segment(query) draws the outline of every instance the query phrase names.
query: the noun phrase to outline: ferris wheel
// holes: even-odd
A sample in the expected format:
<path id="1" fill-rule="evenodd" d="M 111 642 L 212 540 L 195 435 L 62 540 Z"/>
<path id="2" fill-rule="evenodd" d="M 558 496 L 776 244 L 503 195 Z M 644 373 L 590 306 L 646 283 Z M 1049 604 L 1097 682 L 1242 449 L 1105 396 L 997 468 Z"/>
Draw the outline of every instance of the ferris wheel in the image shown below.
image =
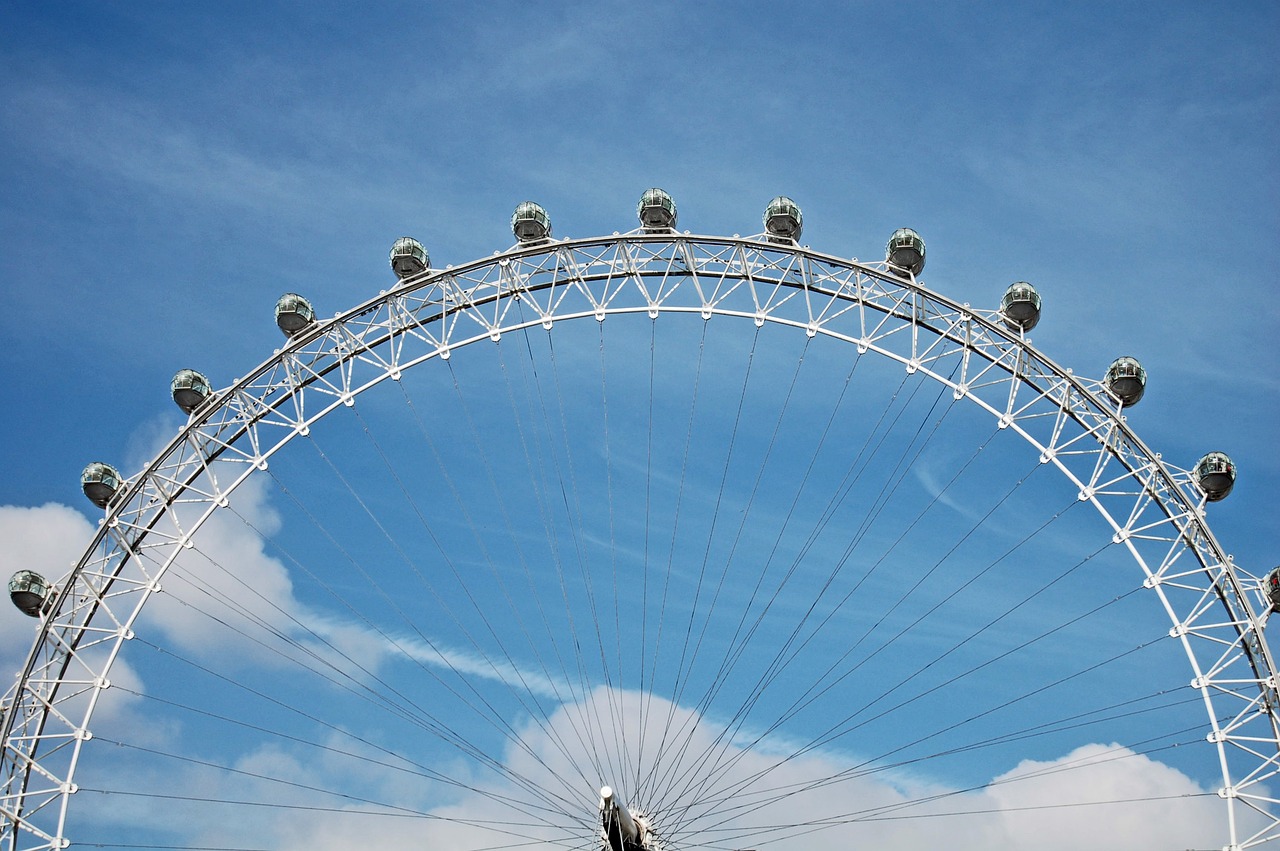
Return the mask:
<path id="1" fill-rule="evenodd" d="M 528 201 L 514 210 L 512 247 L 466 264 L 434 269 L 421 242 L 403 237 L 390 250 L 395 286 L 327 320 L 295 292 L 274 307 L 286 343 L 249 374 L 222 388 L 195 369 L 178 371 L 170 390 L 187 423 L 132 477 L 101 461 L 84 468 L 82 491 L 103 514 L 95 536 L 66 577 L 21 571 L 9 582 L 12 602 L 39 623 L 28 661 L 4 700 L 2 847 L 325 848 L 359 841 L 446 848 L 779 849 L 933 837 L 954 818 L 988 845 L 1016 845 L 1017 813 L 1125 811 L 1159 829 L 1175 804 L 1226 849 L 1247 849 L 1280 838 L 1275 786 L 1280 743 L 1276 666 L 1262 632 L 1280 597 L 1280 574 L 1257 574 L 1229 560 L 1207 525 L 1208 506 L 1230 494 L 1237 471 L 1217 450 L 1178 468 L 1144 445 L 1125 417 L 1144 395 L 1147 373 L 1134 357 L 1118 357 L 1100 380 L 1080 377 L 1050 360 L 1029 339 L 1044 306 L 1034 285 L 1019 281 L 993 294 L 991 310 L 954 302 L 922 283 L 926 243 L 910 228 L 892 232 L 883 262 L 840 258 L 801 246 L 802 210 L 788 197 L 772 199 L 755 236 L 701 236 L 679 231 L 672 196 L 652 188 L 638 202 L 639 228 L 598 238 L 556 239 L 546 210 Z M 1153 794 L 1134 784 L 1099 789 L 1096 773 L 1156 760 L 1212 775 L 1212 794 Z"/>

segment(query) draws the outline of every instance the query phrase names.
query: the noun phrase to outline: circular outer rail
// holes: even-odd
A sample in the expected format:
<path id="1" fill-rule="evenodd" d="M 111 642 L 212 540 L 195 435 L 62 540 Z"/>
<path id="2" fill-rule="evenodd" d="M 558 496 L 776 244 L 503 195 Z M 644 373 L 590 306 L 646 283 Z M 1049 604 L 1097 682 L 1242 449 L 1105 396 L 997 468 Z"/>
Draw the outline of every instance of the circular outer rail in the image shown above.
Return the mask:
<path id="1" fill-rule="evenodd" d="M 315 323 L 248 375 L 198 408 L 170 444 L 117 494 L 80 562 L 60 581 L 23 671 L 4 701 L 0 844 L 10 850 L 66 848 L 66 820 L 80 751 L 92 738 L 90 722 L 114 661 L 133 634 L 133 625 L 171 563 L 233 490 L 315 422 L 371 387 L 431 358 L 448 358 L 453 349 L 523 328 L 615 314 L 683 313 L 774 322 L 842 340 L 946 384 L 1034 446 L 1042 463 L 1054 465 L 1102 516 L 1145 575 L 1145 586 L 1170 618 L 1170 634 L 1182 644 L 1207 711 L 1206 735 L 1220 756 L 1230 849 L 1248 848 L 1280 837 L 1280 806 L 1266 791 L 1280 764 L 1280 729 L 1276 669 L 1261 632 L 1270 610 L 1259 579 L 1232 565 L 1205 522 L 1205 499 L 1188 470 L 1169 466 L 1141 442 L 1098 381 L 1078 377 L 1044 357 L 1022 335 L 1008 330 L 999 314 L 951 302 L 885 264 L 849 261 L 759 236 L 735 238 L 635 232 L 619 236 L 543 242 L 453 268 L 426 270 L 344 314 Z M 1243 836 L 1245 810 L 1250 824 L 1265 827 Z"/>

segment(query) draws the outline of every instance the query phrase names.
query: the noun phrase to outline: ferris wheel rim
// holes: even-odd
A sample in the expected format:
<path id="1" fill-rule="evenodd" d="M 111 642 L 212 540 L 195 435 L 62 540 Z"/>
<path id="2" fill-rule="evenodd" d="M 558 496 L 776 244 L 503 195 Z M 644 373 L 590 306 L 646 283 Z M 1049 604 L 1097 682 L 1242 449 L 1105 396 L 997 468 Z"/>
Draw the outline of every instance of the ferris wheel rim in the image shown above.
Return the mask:
<path id="1" fill-rule="evenodd" d="M 4 737 L 7 761 L 17 704 L 38 661 L 38 650 L 46 642 L 84 569 L 92 562 L 92 554 L 111 536 L 127 506 L 147 487 L 171 455 L 194 438 L 232 404 L 251 395 L 257 381 L 306 354 L 308 347 L 342 332 L 360 317 L 377 312 L 395 301 L 439 286 L 451 279 L 559 253 L 590 249 L 620 249 L 634 244 L 672 246 L 673 255 L 678 245 L 686 252 L 708 245 L 735 251 L 765 251 L 807 261 L 815 261 L 847 269 L 854 274 L 888 283 L 909 294 L 912 304 L 919 297 L 945 306 L 971 323 L 1016 352 L 1018 358 L 1033 357 L 1072 393 L 1092 404 L 1098 415 L 1108 419 L 1114 432 L 1150 464 L 1149 471 L 1163 479 L 1163 493 L 1172 495 L 1175 513 L 1186 514 L 1190 526 L 1206 540 L 1205 548 L 1219 563 L 1211 568 L 1221 568 L 1226 583 L 1233 586 L 1229 592 L 1244 608 L 1246 626 L 1241 633 L 1240 645 L 1260 681 L 1275 681 L 1275 669 L 1259 627 L 1260 618 L 1253 612 L 1247 591 L 1203 517 L 1203 501 L 1192 505 L 1176 475 L 1137 436 L 1121 414 L 1097 397 L 1094 387 L 1051 361 L 1031 344 L 1024 334 L 1013 333 L 999 324 L 997 311 L 974 310 L 927 289 L 908 273 L 899 273 L 883 264 L 869 264 L 822 254 L 795 244 L 783 244 L 761 237 L 707 237 L 673 233 L 636 233 L 572 240 L 548 240 L 536 246 L 515 246 L 512 250 L 455 267 L 429 269 L 328 320 L 320 321 L 290 340 L 255 369 L 215 395 L 210 403 L 195 411 L 171 442 L 118 494 L 118 498 L 107 508 L 103 523 L 73 571 L 63 581 L 58 598 L 42 624 L 5 717 Z M 337 396 L 302 422 L 306 427 L 353 400 L 355 396 L 389 378 L 395 378 L 392 371 L 412 368 L 435 357 L 447 357 L 451 350 L 495 338 L 492 331 L 479 331 L 388 369 L 375 380 L 350 388 L 345 396 Z M 816 332 L 858 345 L 859 351 L 871 351 L 904 364 L 909 371 L 918 371 L 953 388 L 958 393 L 999 418 L 1001 414 L 964 387 L 951 384 L 946 377 L 932 370 L 929 364 L 913 363 L 875 343 L 836 334 L 821 326 Z M 385 335 L 368 343 L 348 348 L 343 359 L 335 360 L 327 369 L 310 374 L 269 406 L 263 406 L 258 418 L 266 417 L 349 360 L 374 350 L 397 334 L 397 329 L 388 327 Z M 479 298 L 460 298 L 452 305 L 443 305 L 437 318 L 441 323 L 465 310 L 487 308 L 505 299 L 531 297 L 557 284 L 553 282 L 522 289 L 518 287 L 504 291 L 500 282 L 493 293 Z M 694 308 L 651 304 L 647 307 L 619 307 L 592 305 L 586 309 L 561 313 L 553 311 L 553 323 L 637 313 L 694 313 Z M 802 323 L 773 315 L 726 309 L 705 303 L 699 312 L 705 320 L 711 315 L 778 323 L 812 331 Z M 1205 681 L 1196 655 L 1189 649 L 1187 634 L 1180 636 L 1209 711 L 1212 737 L 1221 735 L 1210 694 L 1210 683 Z M 133 624 L 153 590 L 146 589 L 123 624 L 102 673 L 104 680 Z M 250 464 L 219 493 L 191 530 L 192 534 L 219 508 L 218 499 L 223 500 L 256 472 Z M 187 482 L 171 482 L 167 495 L 170 501 L 151 519 L 154 526 L 197 479 L 201 471 L 195 470 Z M 990 359 L 993 365 L 1009 371 L 1011 380 L 1033 384 L 1030 374 L 1018 374 L 1016 366 L 1005 365 L 985 351 L 973 350 L 973 354 Z M 498 333 L 548 325 L 546 316 L 506 324 L 498 323 Z M 209 465 L 252 429 L 255 422 L 246 421 L 244 429 L 218 448 L 208 459 Z M 305 431 L 299 430 L 287 436 L 267 452 L 256 452 L 262 467 L 271 455 Z M 921 328 L 969 347 L 969 342 L 955 339 L 951 330 L 942 331 L 913 317 L 911 321 Z M 1046 450 L 1014 419 L 1000 426 L 1009 426 L 1034 448 Z M 823 294 L 865 307 L 880 309 L 841 290 Z M 1177 629 L 1179 624 L 1159 582 L 1148 584 L 1157 593 Z M 1222 755 L 1224 783 L 1229 804 L 1235 797 L 1231 773 Z M 1119 535 L 1122 526 L 1090 497 L 1089 501 Z M 69 644 L 62 674 L 84 635 L 82 628 Z M 1056 459 L 1048 458 L 1075 485 L 1084 485 Z M 1129 474 L 1136 474 L 1129 462 L 1106 445 L 1103 449 L 1127 467 Z M 95 691 L 81 728 L 86 730 L 99 692 Z M 151 530 L 151 526 L 141 529 L 130 546 L 138 546 Z M 794 281 L 777 280 L 773 286 L 805 289 Z M 90 603 L 91 610 L 83 625 L 87 628 L 101 603 Z M 25 796 L 25 784 L 32 769 L 31 764 L 21 773 L 24 789 L 18 798 Z M 1134 556 L 1151 581 L 1153 574 L 1141 557 Z M 750 281 L 753 270 L 744 265 L 741 279 Z M 122 538 L 122 565 L 131 559 Z M 171 557 L 154 577 L 157 583 L 171 561 Z M 64 782 L 72 785 L 75 759 Z M 48 718 L 47 711 L 39 724 L 41 733 Z M 1223 738 L 1215 743 L 1223 755 Z M 62 824 L 52 840 L 61 839 Z M 1192 549 L 1199 559 L 1202 550 Z M 643 275 L 635 270 L 637 280 Z M 1206 571 L 1211 565 L 1201 564 Z"/>

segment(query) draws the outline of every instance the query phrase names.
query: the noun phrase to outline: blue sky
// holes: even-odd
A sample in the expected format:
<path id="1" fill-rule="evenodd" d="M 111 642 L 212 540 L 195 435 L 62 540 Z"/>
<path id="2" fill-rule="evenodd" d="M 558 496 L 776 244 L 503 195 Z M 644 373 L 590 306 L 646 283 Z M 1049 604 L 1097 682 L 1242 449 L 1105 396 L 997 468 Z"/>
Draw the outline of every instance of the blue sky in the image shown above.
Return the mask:
<path id="1" fill-rule="evenodd" d="M 1275 139 L 1280 113 L 1274 54 L 1280 15 L 1272 5 L 987 4 L 711 4 L 382 4 L 356 12 L 342 4 L 223 4 L 199 10 L 164 4 L 0 4 L 0 281 L 6 300 L 0 370 L 7 393 L 0 486 L 5 528 L 25 534 L 8 556 L 10 571 L 43 560 L 51 577 L 78 553 L 66 540 L 91 527 L 76 479 L 85 462 L 102 458 L 134 473 L 183 422 L 167 395 L 176 368 L 195 367 L 225 387 L 281 345 L 270 311 L 280 292 L 303 292 L 328 316 L 391 286 L 385 251 L 402 234 L 423 240 L 436 267 L 477 259 L 512 244 L 507 218 L 520 200 L 535 199 L 551 212 L 557 237 L 629 231 L 640 192 L 661 185 L 677 199 L 681 228 L 704 234 L 756 233 L 768 198 L 787 193 L 805 210 L 804 243 L 826 253 L 877 260 L 892 229 L 911 225 L 929 244 L 925 284 L 959 301 L 993 307 L 1010 281 L 1031 280 L 1046 300 L 1034 343 L 1058 363 L 1097 378 L 1118 354 L 1138 356 L 1150 374 L 1146 398 L 1129 416 L 1137 432 L 1171 464 L 1187 468 L 1211 448 L 1229 452 L 1241 470 L 1235 494 L 1209 511 L 1213 530 L 1241 566 L 1258 575 L 1278 563 L 1280 464 L 1277 460 L 1280 188 Z M 253 517 L 278 518 L 279 550 L 228 534 L 226 562 L 256 563 L 297 611 L 329 611 L 287 558 L 306 552 L 307 526 L 277 488 L 249 494 Z M 960 764 L 940 761 L 895 779 L 894 794 L 980 784 L 1014 770 L 1020 759 L 1060 760 L 1077 747 L 1137 744 L 1141 731 L 1119 728 Z M 477 417 L 503 416 L 483 401 L 495 367 L 489 355 L 458 367 Z M 157 635 L 188 649 L 228 637 L 181 630 L 179 614 L 157 612 Z M 469 802 L 373 777 L 368 785 L 423 807 Z M 198 844 L 216 834 L 131 834 L 126 819 L 102 842 Z M 676 335 L 671 342 L 671 385 L 688 388 L 696 338 Z M 278 742 L 225 754 L 320 772 Z M 326 468 L 301 453 L 282 460 L 281 480 L 303 486 Z M 955 449 L 914 473 L 926 494 L 960 465 Z M 815 378 L 795 407 L 825 418 L 831 411 L 830 387 Z M 1209 789 L 1204 763 L 1161 753 L 1152 771 L 1177 770 Z M 369 400 L 386 442 L 417 442 L 412 431 Z M 199 724 L 166 716 L 156 741 L 190 742 Z M 355 433 L 335 432 L 326 447 L 364 470 Z M 748 333 L 716 340 L 738 382 Z M 592 327 L 566 338 L 564 356 L 592 364 Z M 857 404 L 884 410 L 900 375 L 887 376 Z M 30 623 L 11 612 L 3 633 L 15 647 L 29 641 Z M 158 670 L 138 661 L 138 691 L 162 695 Z M 778 381 L 796 373 L 796 346 L 779 343 Z M 1147 614 L 1138 606 L 1093 631 L 1104 634 Z M 261 825 L 262 847 L 285 847 L 280 825 Z M 448 381 L 433 374 L 414 393 L 452 393 Z M 1041 508 L 1062 495 L 1027 488 L 1027 504 Z M 822 759 L 843 760 L 866 747 L 848 741 Z M 141 698 L 120 708 L 120 719 L 145 711 Z M 495 454 L 490 463 L 507 470 L 523 461 Z M 921 839 L 875 834 L 904 848 Z M 807 368 L 839 354 L 815 349 Z M 591 386 L 568 397 L 590 406 Z"/>

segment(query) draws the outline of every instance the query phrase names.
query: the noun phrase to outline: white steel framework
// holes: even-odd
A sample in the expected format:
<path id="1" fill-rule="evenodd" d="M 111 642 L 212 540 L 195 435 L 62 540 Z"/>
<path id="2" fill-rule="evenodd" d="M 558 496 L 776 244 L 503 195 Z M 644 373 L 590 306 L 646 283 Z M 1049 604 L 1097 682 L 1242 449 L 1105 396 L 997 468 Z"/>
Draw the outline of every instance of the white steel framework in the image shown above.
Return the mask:
<path id="1" fill-rule="evenodd" d="M 948 301 L 887 264 L 849 261 L 763 236 L 732 238 L 635 231 L 621 236 L 542 242 L 445 270 L 428 269 L 333 319 L 314 323 L 246 377 L 215 394 L 145 469 L 131 477 L 105 511 L 97 536 L 70 574 L 60 580 L 24 670 L 5 699 L 0 797 L 3 845 L 11 850 L 61 848 L 69 844 L 66 828 L 80 754 L 90 741 L 94 711 L 118 655 L 131 639 L 140 612 L 192 536 L 242 482 L 269 465 L 273 455 L 334 409 L 352 404 L 356 395 L 417 365 L 517 329 L 620 314 L 729 316 L 835 338 L 943 383 L 1031 445 L 1042 463 L 1055 467 L 1101 515 L 1144 574 L 1151 598 L 1168 614 L 1171 635 L 1181 642 L 1207 713 L 1205 733 L 1220 755 L 1229 849 L 1242 849 L 1280 838 L 1280 813 L 1270 792 L 1280 761 L 1280 722 L 1275 665 L 1262 633 L 1270 608 L 1258 578 L 1231 563 L 1205 522 L 1206 500 L 1188 471 L 1169 465 L 1142 443 L 1098 381 L 1075 376 L 1041 354 L 997 313 Z"/>

